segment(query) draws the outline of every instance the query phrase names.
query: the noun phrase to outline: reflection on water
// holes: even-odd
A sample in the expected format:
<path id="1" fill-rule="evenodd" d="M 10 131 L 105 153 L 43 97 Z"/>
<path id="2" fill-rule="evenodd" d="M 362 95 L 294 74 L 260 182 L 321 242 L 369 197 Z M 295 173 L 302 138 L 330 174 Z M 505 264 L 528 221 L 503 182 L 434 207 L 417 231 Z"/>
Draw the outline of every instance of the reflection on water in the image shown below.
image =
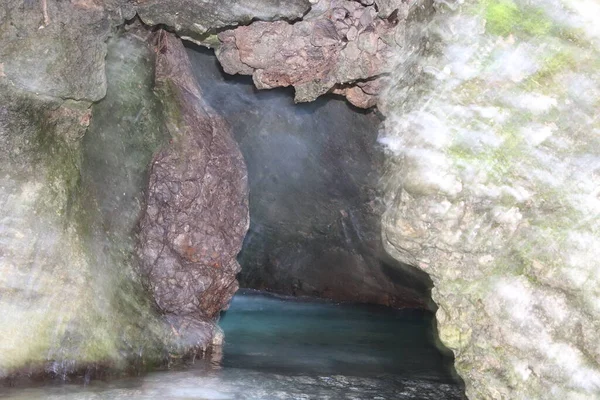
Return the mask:
<path id="1" fill-rule="evenodd" d="M 383 307 L 360 305 L 342 305 L 313 301 L 291 301 L 247 291 L 234 297 L 230 310 L 225 313 L 220 324 L 226 334 L 223 367 L 247 368 L 290 373 L 339 374 L 358 376 L 372 376 L 384 373 L 441 381 L 451 381 L 450 371 L 452 359 L 442 355 L 434 345 L 432 314 L 415 310 L 395 310 Z"/>
<path id="2" fill-rule="evenodd" d="M 158 372 L 143 376 L 104 382 L 96 381 L 88 385 L 56 385 L 31 388 L 14 388 L 3 392 L 8 399 L 257 399 L 461 399 L 462 389 L 450 373 L 451 359 L 441 354 L 433 345 L 432 316 L 422 311 L 393 310 L 377 307 L 339 305 L 314 301 L 293 301 L 251 292 L 244 292 L 235 296 L 229 311 L 224 314 L 221 323 L 226 339 L 222 354 L 214 354 L 211 359 L 198 362 L 190 369 L 183 371 Z"/>

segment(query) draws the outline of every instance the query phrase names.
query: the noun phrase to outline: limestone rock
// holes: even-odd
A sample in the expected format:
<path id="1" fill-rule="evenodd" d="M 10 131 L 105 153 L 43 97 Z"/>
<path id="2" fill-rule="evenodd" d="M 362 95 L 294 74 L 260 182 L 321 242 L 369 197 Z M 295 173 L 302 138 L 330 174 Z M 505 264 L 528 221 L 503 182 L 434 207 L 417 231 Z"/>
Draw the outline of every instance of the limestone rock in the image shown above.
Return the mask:
<path id="1" fill-rule="evenodd" d="M 344 95 L 356 106 L 365 108 L 372 107 L 376 102 L 377 93 L 364 91 L 360 82 L 377 78 L 389 72 L 394 58 L 393 53 L 403 43 L 396 37 L 403 37 L 397 32 L 403 32 L 405 15 L 408 8 L 408 4 L 401 4 L 395 12 L 395 19 L 379 18 L 374 5 L 366 5 L 350 0 L 321 0 L 315 4 L 307 15 L 300 22 L 290 23 L 285 21 L 257 22 L 231 30 L 227 30 L 219 34 L 220 45 L 216 53 L 226 73 L 233 74 L 251 74 L 258 89 L 291 86 L 295 88 L 297 102 L 313 101 L 318 97 L 331 91 Z"/>
<path id="2" fill-rule="evenodd" d="M 155 312 L 132 268 L 127 255 L 133 252 L 132 230 L 136 224 L 147 165 L 160 132 L 160 114 L 152 90 L 151 52 L 145 44 L 131 38 L 118 38 L 110 42 L 107 72 L 110 80 L 108 95 L 103 102 L 90 108 L 90 103 L 59 100 L 16 90 L 12 85 L 2 85 L 0 92 L 0 235 L 0 286 L 2 293 L 0 300 L 0 377 L 21 372 L 64 376 L 92 364 L 122 368 L 140 363 L 162 363 L 165 349 L 176 345 L 177 340 Z M 142 128 L 146 129 L 146 135 L 137 135 Z M 138 117 L 129 115 L 134 108 Z M 124 117 L 112 119 L 106 117 L 116 115 Z"/>
<path id="3" fill-rule="evenodd" d="M 18 88 L 37 94 L 69 99 L 96 101 L 102 98 L 106 91 L 106 80 L 104 68 L 104 59 L 106 55 L 106 41 L 110 32 L 112 22 L 109 13 L 101 6 L 87 3 L 83 1 L 77 2 L 64 1 L 60 2 L 48 1 L 46 13 L 39 2 L 24 2 L 20 0 L 5 0 L 0 7 L 0 65 L 3 65 L 3 79 Z"/>
<path id="4" fill-rule="evenodd" d="M 166 314 L 211 319 L 227 306 L 238 286 L 236 279 L 239 268 L 236 258 L 249 225 L 247 174 L 243 158 L 224 120 L 215 113 L 203 99 L 191 70 L 190 64 L 181 41 L 173 35 L 159 30 L 157 49 L 156 85 L 168 115 L 167 126 L 172 139 L 170 144 L 157 154 L 152 163 L 145 210 L 140 223 L 140 249 L 141 269 L 160 309 Z"/>
<path id="5" fill-rule="evenodd" d="M 379 103 L 387 118 L 379 141 L 387 147 L 385 182 L 387 210 L 383 218 L 385 245 L 394 258 L 427 271 L 434 281 L 433 298 L 439 306 L 437 318 L 441 340 L 455 352 L 457 370 L 466 383 L 467 396 L 474 399 L 523 399 L 544 398 L 591 399 L 600 397 L 600 345 L 597 339 L 600 328 L 600 197 L 600 121 L 597 117 L 600 94 L 600 41 L 593 16 L 600 10 L 575 7 L 571 2 L 488 1 L 440 4 L 425 1 L 414 7 L 406 29 L 412 52 L 392 73 L 393 82 Z"/>
<path id="6" fill-rule="evenodd" d="M 206 38 L 206 34 L 222 28 L 249 23 L 254 20 L 268 21 L 277 19 L 294 20 L 300 19 L 310 9 L 310 2 L 306 0 L 290 0 L 286 1 L 276 0 L 175 0 L 168 1 L 157 0 L 137 1 L 136 10 L 141 19 L 148 25 L 165 25 L 173 28 L 180 36 L 187 37 L 193 40 L 202 42 Z"/>

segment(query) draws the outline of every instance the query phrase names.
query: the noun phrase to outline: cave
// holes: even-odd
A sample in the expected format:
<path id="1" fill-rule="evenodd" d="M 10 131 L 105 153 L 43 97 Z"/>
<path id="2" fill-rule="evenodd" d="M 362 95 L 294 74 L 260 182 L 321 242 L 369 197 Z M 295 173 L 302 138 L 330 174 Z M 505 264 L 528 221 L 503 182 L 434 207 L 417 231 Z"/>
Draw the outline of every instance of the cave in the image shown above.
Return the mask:
<path id="1" fill-rule="evenodd" d="M 249 183 L 250 227 L 238 258 L 242 268 L 238 276 L 241 287 L 259 289 L 287 295 L 323 297 L 338 301 L 360 302 L 399 307 L 426 308 L 431 284 L 426 274 L 411 267 L 401 265 L 385 252 L 382 246 L 380 221 L 383 208 L 379 184 L 384 152 L 377 142 L 377 134 L 381 119 L 374 110 L 363 110 L 353 107 L 340 98 L 322 97 L 311 103 L 294 104 L 292 91 L 284 89 L 257 91 L 250 77 L 226 75 L 211 51 L 188 44 L 188 54 L 204 97 L 210 105 L 220 113 L 231 127 L 246 162 Z"/>
<path id="2" fill-rule="evenodd" d="M 257 90 L 250 77 L 226 74 L 211 50 L 187 43 L 187 53 L 204 98 L 229 124 L 244 156 L 248 172 L 250 225 L 238 258 L 241 268 L 238 277 L 240 288 L 229 310 L 222 312 L 220 323 L 225 332 L 222 365 L 230 368 L 298 373 L 341 373 L 356 377 L 396 374 L 404 380 L 414 376 L 442 383 L 436 394 L 444 398 L 459 398 L 463 387 L 452 368 L 452 353 L 440 344 L 433 322 L 434 305 L 430 298 L 431 280 L 422 271 L 394 260 L 383 250 L 380 225 L 382 211 L 380 183 L 384 149 L 377 141 L 379 126 L 384 118 L 374 109 L 359 109 L 337 95 L 324 96 L 312 102 L 295 104 L 291 89 Z M 386 399 L 399 396 L 394 387 L 384 384 L 376 390 Z M 327 319 L 333 319 L 333 328 L 327 327 Z"/>
<path id="3" fill-rule="evenodd" d="M 0 398 L 37 398 L 362 399 L 475 399 L 598 398 L 600 391 L 600 268 L 600 127 L 598 118 L 600 38 L 594 19 L 600 10 L 594 3 L 565 0 L 285 0 L 5 0 L 0 7 Z"/>
<path id="4" fill-rule="evenodd" d="M 84 241 L 98 266 L 112 271 L 113 279 L 127 273 L 114 267 L 139 262 L 140 282 L 110 289 L 117 299 L 122 318 L 134 318 L 150 297 L 159 320 L 142 321 L 159 332 L 145 333 L 141 325 L 126 340 L 147 334 L 149 342 L 161 340 L 163 326 L 176 334 L 178 356 L 171 347 L 167 357 L 149 370 L 185 368 L 185 376 L 158 375 L 158 381 L 175 379 L 176 385 L 165 382 L 155 389 L 169 398 L 180 385 L 195 396 L 219 399 L 228 385 L 242 385 L 251 398 L 263 398 L 259 386 L 266 385 L 289 396 L 340 395 L 339 385 L 353 387 L 360 396 L 378 395 L 388 399 L 418 391 L 420 396 L 461 398 L 464 389 L 454 370 L 452 353 L 439 342 L 434 323 L 431 281 L 425 273 L 395 260 L 383 249 L 381 220 L 384 209 L 380 184 L 385 152 L 377 137 L 384 118 L 373 106 L 362 110 L 336 94 L 322 96 L 312 102 L 296 104 L 292 88 L 258 90 L 250 77 L 226 74 L 212 50 L 187 42 L 184 47 L 176 36 L 132 21 L 108 41 L 106 97 L 92 107 L 88 131 L 83 138 L 78 190 L 69 197 L 65 215 L 78 215 L 85 230 Z M 94 367 L 52 362 L 43 372 L 20 372 L 4 380 L 17 390 L 32 378 L 74 382 L 65 389 L 77 396 L 77 382 L 93 385 L 101 378 L 113 381 L 116 367 L 97 363 Z M 130 370 L 138 372 L 152 355 L 152 345 L 144 344 Z M 190 385 L 185 379 L 204 379 L 219 370 L 218 384 Z M 122 385 L 145 385 L 143 377 L 114 381 L 115 390 L 122 390 Z M 48 394 L 44 385 L 32 398 Z M 127 292 L 137 292 L 141 298 L 132 299 Z M 134 250 L 138 258 L 123 257 Z M 241 395 L 241 389 L 234 388 L 230 394 Z M 207 253 L 205 245 L 215 243 Z M 100 272 L 92 279 L 104 279 Z M 97 334 L 93 325 L 88 334 Z"/>

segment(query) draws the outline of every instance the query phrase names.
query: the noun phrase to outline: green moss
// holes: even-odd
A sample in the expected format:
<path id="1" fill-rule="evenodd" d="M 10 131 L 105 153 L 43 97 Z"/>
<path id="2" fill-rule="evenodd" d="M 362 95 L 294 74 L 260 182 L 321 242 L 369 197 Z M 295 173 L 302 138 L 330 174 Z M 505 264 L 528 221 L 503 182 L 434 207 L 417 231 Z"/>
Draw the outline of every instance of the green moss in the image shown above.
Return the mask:
<path id="1" fill-rule="evenodd" d="M 174 134 L 180 132 L 184 129 L 185 123 L 181 109 L 181 106 L 179 102 L 180 96 L 179 90 L 175 84 L 170 79 L 162 82 L 156 87 L 155 91 L 157 96 L 161 102 L 164 119 L 169 126 L 175 129 L 169 129 L 169 133 Z M 172 138 L 176 140 L 177 136 Z"/>
<path id="2" fill-rule="evenodd" d="M 441 340 L 445 346 L 449 348 L 454 350 L 464 348 L 471 340 L 472 331 L 469 329 L 465 331 L 460 325 L 447 324 L 445 325 L 439 326 L 439 335 Z"/>
<path id="3" fill-rule="evenodd" d="M 541 66 L 538 71 L 523 82 L 522 88 L 527 91 L 547 89 L 556 92 L 557 86 L 555 81 L 555 77 L 562 72 L 576 68 L 577 62 L 573 54 L 569 50 L 563 49 L 548 56 L 541 61 Z"/>
<path id="4" fill-rule="evenodd" d="M 197 37 L 196 38 L 193 34 L 189 36 L 197 43 L 205 46 L 211 48 L 218 48 L 220 45 L 220 41 L 217 34 L 213 32 L 208 32 L 204 34 Z"/>
<path id="5" fill-rule="evenodd" d="M 511 0 L 501 0 L 499 1 L 490 0 L 482 2 L 483 14 L 486 20 L 486 28 L 487 32 L 495 35 L 504 36 L 511 34 L 523 34 L 533 36 L 543 36 L 548 34 L 552 28 L 552 23 L 541 9 L 529 6 L 521 6 Z"/>
<path id="6" fill-rule="evenodd" d="M 80 153 L 77 148 L 73 148 L 56 131 L 55 127 L 51 123 L 49 118 L 42 123 L 38 132 L 37 139 L 38 151 L 45 157 L 45 169 L 47 172 L 47 176 L 49 195 L 46 199 L 46 204 L 40 206 L 48 208 L 60 216 L 71 213 L 76 199 L 80 181 L 79 167 L 80 163 Z"/>
<path id="7" fill-rule="evenodd" d="M 519 13 L 519 9 L 514 2 L 507 0 L 497 2 L 488 2 L 485 11 L 486 27 L 490 33 L 503 36 L 512 33 L 516 24 L 515 20 Z"/>
<path id="8" fill-rule="evenodd" d="M 447 150 L 447 154 L 454 160 L 454 164 L 459 168 L 464 164 L 476 165 L 487 172 L 490 183 L 502 184 L 506 180 L 514 180 L 517 168 L 515 160 L 526 160 L 523 137 L 519 132 L 520 122 L 514 118 L 505 124 L 492 127 L 496 132 L 498 136 L 501 136 L 504 140 L 500 146 L 487 148 L 481 151 L 476 152 L 469 148 L 458 144 L 451 145 Z"/>

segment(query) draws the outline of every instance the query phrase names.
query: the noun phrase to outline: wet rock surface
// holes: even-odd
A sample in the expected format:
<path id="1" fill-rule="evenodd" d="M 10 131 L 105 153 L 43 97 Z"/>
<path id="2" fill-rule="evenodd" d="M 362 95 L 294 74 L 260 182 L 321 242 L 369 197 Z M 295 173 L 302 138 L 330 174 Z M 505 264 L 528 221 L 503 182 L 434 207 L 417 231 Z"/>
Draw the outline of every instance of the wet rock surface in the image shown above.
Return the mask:
<path id="1" fill-rule="evenodd" d="M 242 155 L 224 120 L 213 111 L 203 99 L 194 77 L 183 45 L 176 36 L 160 31 L 157 37 L 156 86 L 165 107 L 167 128 L 171 136 L 170 144 L 159 152 L 152 162 L 145 210 L 139 226 L 141 268 L 158 306 L 164 313 L 212 319 L 226 306 L 238 287 L 235 276 L 240 270 L 236 258 L 249 225 L 247 173 Z"/>
<path id="2" fill-rule="evenodd" d="M 293 86 L 295 90 L 295 101 L 300 102 L 312 101 L 325 93 L 332 92 L 346 96 L 351 103 L 358 107 L 365 108 L 373 107 L 377 101 L 377 96 L 383 86 L 383 75 L 389 73 L 395 51 L 404 46 L 404 25 L 409 6 L 407 2 L 398 1 L 388 4 L 378 12 L 376 5 L 347 0 L 319 0 L 313 5 L 310 11 L 301 21 L 290 23 L 285 21 L 265 22 L 260 21 L 231 30 L 227 30 L 219 34 L 220 45 L 217 49 L 217 55 L 225 71 L 230 74 L 252 75 L 256 87 L 260 89 Z"/>
<path id="3" fill-rule="evenodd" d="M 107 60 L 108 92 L 102 103 L 90 107 L 89 103 L 61 100 L 24 93 L 7 83 L 0 88 L 0 222 L 0 316 L 0 377 L 17 374 L 63 377 L 92 365 L 118 369 L 146 363 L 160 363 L 166 358 L 165 349 L 171 346 L 175 355 L 176 340 L 155 312 L 134 273 L 129 259 L 134 247 L 132 232 L 138 217 L 147 164 L 160 140 L 160 113 L 155 114 L 157 102 L 152 92 L 152 54 L 146 45 L 131 37 L 120 37 L 110 41 Z M 135 110 L 139 118 L 125 119 Z M 129 54 L 125 60 L 120 52 Z M 143 129 L 147 135 L 136 134 Z"/>
<path id="4" fill-rule="evenodd" d="M 383 218 L 385 247 L 394 257 L 429 273 L 435 284 L 432 295 L 439 308 L 437 315 L 440 338 L 456 354 L 456 367 L 466 384 L 467 396 L 476 399 L 520 399 L 543 398 L 593 399 L 600 397 L 599 294 L 600 204 L 600 125 L 598 117 L 600 42 L 593 15 L 600 11 L 596 5 L 585 8 L 568 1 L 504 2 L 485 1 L 432 7 L 433 3 L 414 9 L 406 29 L 415 46 L 413 54 L 393 72 L 394 83 L 382 98 L 381 108 L 387 116 L 380 142 L 387 147 L 386 172 L 384 176 L 387 209 Z"/>
<path id="5" fill-rule="evenodd" d="M 383 210 L 377 186 L 382 158 L 376 144 L 378 117 L 373 113 L 360 113 L 339 99 L 324 98 L 310 104 L 294 104 L 290 91 L 255 91 L 248 77 L 231 78 L 222 74 L 213 55 L 193 47 L 188 53 L 205 98 L 229 123 L 245 157 L 249 173 L 251 226 L 239 258 L 242 268 L 240 279 L 242 286 L 265 289 L 281 293 L 327 297 L 342 301 L 369 302 L 403 307 L 408 306 L 424 307 L 428 289 L 423 274 L 413 273 L 411 267 L 405 270 L 382 249 L 380 217 Z"/>

